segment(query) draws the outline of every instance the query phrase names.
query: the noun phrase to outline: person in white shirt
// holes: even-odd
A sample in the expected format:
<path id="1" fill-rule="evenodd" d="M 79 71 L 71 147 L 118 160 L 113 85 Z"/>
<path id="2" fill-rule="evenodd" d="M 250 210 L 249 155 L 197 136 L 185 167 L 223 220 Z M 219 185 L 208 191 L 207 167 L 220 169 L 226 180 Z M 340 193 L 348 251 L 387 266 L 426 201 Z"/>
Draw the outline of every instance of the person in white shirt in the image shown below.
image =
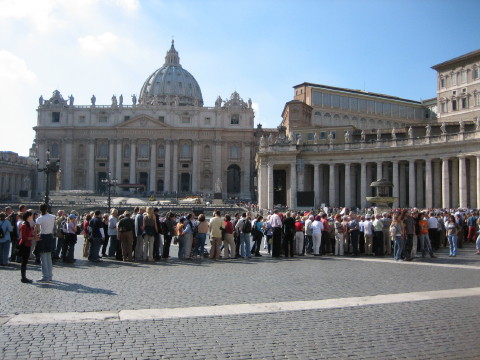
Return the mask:
<path id="1" fill-rule="evenodd" d="M 319 252 L 321 244 L 322 232 L 324 228 L 322 221 L 321 223 L 321 218 L 318 214 L 312 224 L 312 228 L 313 248 L 313 252 L 314 256 L 319 256 L 320 254 Z"/>
<path id="2" fill-rule="evenodd" d="M 368 255 L 373 255 L 373 223 L 371 220 L 371 216 L 367 214 L 365 222 L 364 220 L 363 223 L 365 241 L 365 254 Z"/>
<path id="3" fill-rule="evenodd" d="M 40 207 L 41 216 L 37 218 L 36 222 L 35 229 L 40 235 L 36 247 L 40 255 L 42 274 L 42 278 L 38 281 L 43 282 L 51 282 L 53 277 L 52 253 L 55 249 L 55 240 L 53 235 L 55 224 L 55 216 L 47 212 L 48 208 L 48 204 L 42 204 Z"/>

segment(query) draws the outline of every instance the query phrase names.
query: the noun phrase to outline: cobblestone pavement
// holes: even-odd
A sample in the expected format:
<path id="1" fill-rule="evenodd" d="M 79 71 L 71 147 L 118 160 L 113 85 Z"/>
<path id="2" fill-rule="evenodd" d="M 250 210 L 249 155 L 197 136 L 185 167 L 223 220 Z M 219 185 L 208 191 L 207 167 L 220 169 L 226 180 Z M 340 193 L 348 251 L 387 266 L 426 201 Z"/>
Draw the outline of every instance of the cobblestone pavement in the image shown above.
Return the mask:
<path id="1" fill-rule="evenodd" d="M 200 359 L 219 358 L 249 359 L 254 358 L 364 358 L 475 359 L 480 357 L 480 342 L 476 339 L 480 322 L 480 296 L 403 302 L 401 298 L 395 303 L 316 310 L 276 312 L 269 313 L 134 321 L 103 321 L 8 325 L 7 321 L 17 314 L 40 313 L 110 311 L 171 308 L 316 300 L 431 291 L 480 287 L 480 257 L 474 255 L 472 247 L 460 250 L 456 259 L 441 251 L 438 259 L 417 259 L 412 263 L 395 263 L 391 259 L 361 258 L 354 261 L 333 257 L 308 257 L 276 260 L 268 257 L 222 261 L 180 261 L 176 259 L 154 263 L 138 263 L 126 264 L 110 260 L 94 265 L 79 258 L 74 265 L 54 265 L 55 282 L 48 284 L 21 284 L 18 266 L 0 269 L 0 359 L 68 358 L 196 358 Z M 39 266 L 30 264 L 26 274 L 34 280 L 40 278 Z"/>

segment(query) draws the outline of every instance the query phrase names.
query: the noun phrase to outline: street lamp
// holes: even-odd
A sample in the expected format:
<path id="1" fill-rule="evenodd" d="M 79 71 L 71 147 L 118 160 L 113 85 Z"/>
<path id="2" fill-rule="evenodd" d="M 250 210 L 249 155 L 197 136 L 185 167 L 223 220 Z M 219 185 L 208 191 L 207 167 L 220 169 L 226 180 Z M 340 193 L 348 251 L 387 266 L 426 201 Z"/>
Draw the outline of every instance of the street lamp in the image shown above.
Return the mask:
<path id="1" fill-rule="evenodd" d="M 40 172 L 44 172 L 46 177 L 45 188 L 45 203 L 48 207 L 50 210 L 49 198 L 50 176 L 48 176 L 52 173 L 56 173 L 60 171 L 60 160 L 58 159 L 54 161 L 51 160 L 50 155 L 50 151 L 51 150 L 47 149 L 46 154 L 46 159 L 45 164 L 43 168 L 40 167 L 40 162 L 39 158 L 36 159 L 36 163 L 37 171 Z"/>
<path id="2" fill-rule="evenodd" d="M 108 212 L 110 212 L 111 206 L 111 188 L 117 185 L 118 184 L 118 180 L 116 179 L 112 179 L 111 176 L 111 171 L 110 173 L 109 171 L 108 176 L 106 179 L 102 179 L 101 182 L 107 186 L 108 190 Z"/>

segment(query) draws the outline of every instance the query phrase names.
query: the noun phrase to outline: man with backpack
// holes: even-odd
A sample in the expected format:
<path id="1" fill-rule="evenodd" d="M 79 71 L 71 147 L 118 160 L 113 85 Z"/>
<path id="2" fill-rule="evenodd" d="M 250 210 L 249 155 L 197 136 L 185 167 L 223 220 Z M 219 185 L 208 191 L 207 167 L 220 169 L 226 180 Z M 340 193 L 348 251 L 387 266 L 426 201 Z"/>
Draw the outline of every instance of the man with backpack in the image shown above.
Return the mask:
<path id="1" fill-rule="evenodd" d="M 242 217 L 237 223 L 234 230 L 238 231 L 240 240 L 240 250 L 242 258 L 251 258 L 250 235 L 252 230 L 252 226 L 250 217 L 247 217 L 247 213 L 242 213 Z"/>

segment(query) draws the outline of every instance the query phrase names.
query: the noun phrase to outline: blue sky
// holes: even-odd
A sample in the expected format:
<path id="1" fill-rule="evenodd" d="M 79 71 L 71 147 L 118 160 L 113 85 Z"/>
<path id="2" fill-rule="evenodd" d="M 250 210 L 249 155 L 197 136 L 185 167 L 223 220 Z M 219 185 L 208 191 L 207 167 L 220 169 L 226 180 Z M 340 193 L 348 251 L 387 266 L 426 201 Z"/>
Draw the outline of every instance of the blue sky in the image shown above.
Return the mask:
<path id="1" fill-rule="evenodd" d="M 436 89 L 435 73 L 430 66 L 480 48 L 477 23 L 480 10 L 480 1 L 407 0 L 399 1 L 346 1 L 170 1 L 136 0 L 0 0 L 0 107 L 2 111 L 2 130 L 15 136 L 1 137 L 0 150 L 11 150 L 26 156 L 34 138 L 32 127 L 36 125 L 36 109 L 40 95 L 48 99 L 56 88 L 66 97 L 73 93 L 76 105 L 89 104 L 92 93 L 96 95 L 98 104 L 109 104 L 113 94 L 124 95 L 125 103 L 130 104 L 130 94 L 138 94 L 145 79 L 163 63 L 173 35 L 182 66 L 195 76 L 202 90 L 205 106 L 213 106 L 218 95 L 225 99 L 235 90 L 246 100 L 251 97 L 256 111 L 256 121 L 267 127 L 277 127 L 284 104 L 293 98 L 292 86 L 305 82 L 310 82 L 382 93 L 417 100 L 434 97 Z"/>

